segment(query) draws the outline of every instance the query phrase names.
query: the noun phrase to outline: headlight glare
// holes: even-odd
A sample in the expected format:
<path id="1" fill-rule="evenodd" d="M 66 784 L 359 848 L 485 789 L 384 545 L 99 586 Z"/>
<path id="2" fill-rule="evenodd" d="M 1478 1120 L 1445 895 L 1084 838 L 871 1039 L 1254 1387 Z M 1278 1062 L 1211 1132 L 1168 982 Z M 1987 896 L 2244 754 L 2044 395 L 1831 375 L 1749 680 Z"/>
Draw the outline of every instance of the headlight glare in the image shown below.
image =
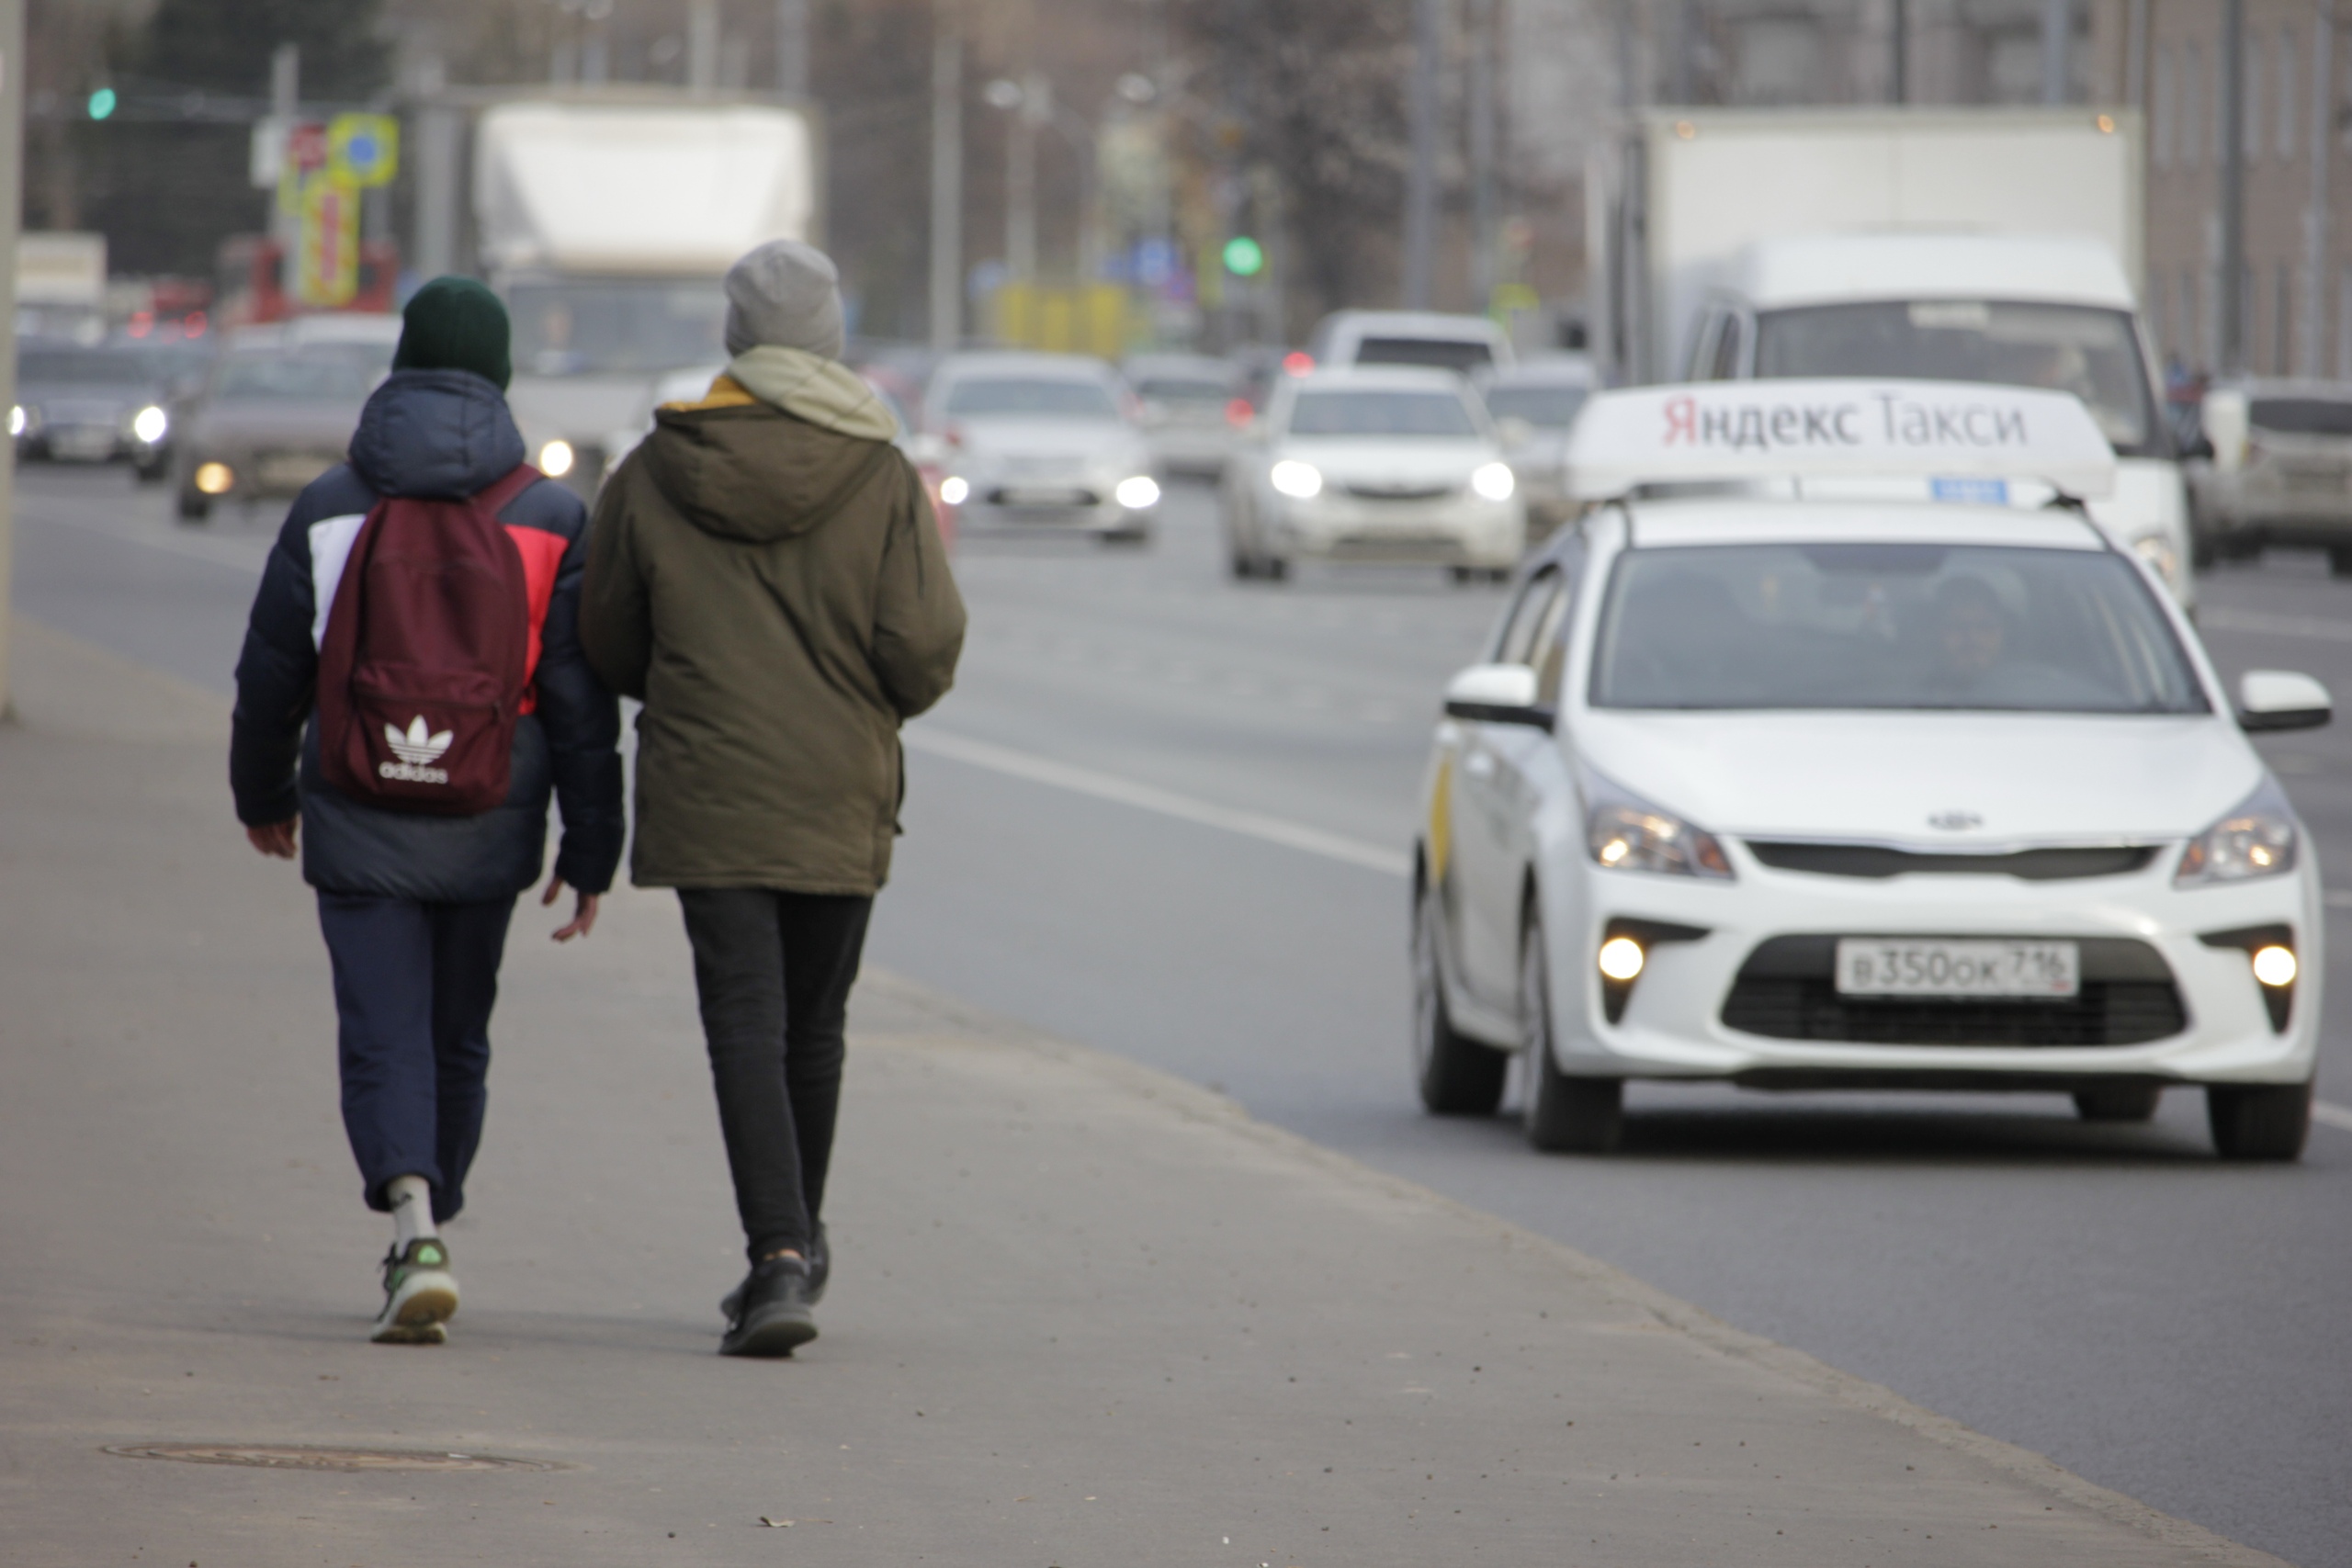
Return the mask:
<path id="1" fill-rule="evenodd" d="M 967 480 L 960 476 L 948 476 L 940 482 L 939 492 L 941 501 L 947 505 L 961 505 L 969 498 L 970 486 Z"/>
<path id="2" fill-rule="evenodd" d="M 1639 976 L 1645 964 L 1645 955 L 1640 943 L 1629 936 L 1618 935 L 1606 940 L 1597 952 L 1597 968 L 1607 980 L 1628 984 Z"/>
<path id="3" fill-rule="evenodd" d="M 2278 988 L 2291 985 L 2297 976 L 2299 966 L 2293 950 L 2282 945 L 2274 944 L 2261 947 L 2252 954 L 2251 963 L 2254 975 L 2259 983 L 2269 987 Z"/>
<path id="4" fill-rule="evenodd" d="M 1159 484 L 1149 476 L 1136 475 L 1122 480 L 1114 487 L 1114 496 L 1120 505 L 1128 510 L 1142 510 L 1156 504 L 1161 494 Z"/>
<path id="5" fill-rule="evenodd" d="M 20 436 L 24 434 L 28 424 L 28 414 L 22 404 L 13 405 L 9 418 L 9 432 L 12 436 Z"/>
<path id="6" fill-rule="evenodd" d="M 2245 801 L 2188 842 L 2182 854 L 2175 877 L 2176 886 L 2186 886 L 2240 882 L 2291 873 L 2297 863 L 2301 831 L 2292 809 L 2275 780 L 2267 777 L 2261 786 Z"/>
<path id="7" fill-rule="evenodd" d="M 1295 500 L 1309 500 L 1319 494 L 1324 487 L 1323 476 L 1313 465 L 1295 459 L 1284 459 L 1275 463 L 1270 471 L 1269 481 L 1279 493 Z"/>
<path id="8" fill-rule="evenodd" d="M 1508 464 L 1498 461 L 1485 464 L 1473 472 L 1470 482 L 1475 492 L 1487 501 L 1498 502 L 1510 500 L 1515 490 L 1515 475 Z"/>
<path id="9" fill-rule="evenodd" d="M 152 446 L 161 442 L 168 430 L 168 415 L 163 408 L 153 404 L 141 409 L 131 422 L 132 434 L 142 443 Z"/>
<path id="10" fill-rule="evenodd" d="M 1735 874 L 1721 842 L 1711 834 L 1634 796 L 1597 775 L 1586 773 L 1588 849 L 1596 863 L 1607 869 L 1730 880 Z"/>
<path id="11" fill-rule="evenodd" d="M 542 473 L 550 478 L 561 478 L 571 470 L 576 461 L 576 454 L 571 445 L 563 439 L 558 438 L 546 442 L 539 450 L 537 465 Z"/>
<path id="12" fill-rule="evenodd" d="M 218 496 L 227 493 L 234 487 L 235 476 L 228 465 L 215 460 L 199 465 L 194 471 L 193 479 L 194 486 L 200 493 L 209 496 Z"/>

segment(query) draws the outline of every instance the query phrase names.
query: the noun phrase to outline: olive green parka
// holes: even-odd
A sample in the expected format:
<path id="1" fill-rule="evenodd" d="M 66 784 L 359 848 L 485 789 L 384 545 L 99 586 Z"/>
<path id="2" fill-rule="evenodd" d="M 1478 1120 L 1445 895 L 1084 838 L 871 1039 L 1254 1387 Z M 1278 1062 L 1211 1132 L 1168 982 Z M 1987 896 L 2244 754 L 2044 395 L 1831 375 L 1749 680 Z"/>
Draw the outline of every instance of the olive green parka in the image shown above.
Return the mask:
<path id="1" fill-rule="evenodd" d="M 615 691 L 639 699 L 632 873 L 637 886 L 690 888 L 756 887 L 805 893 L 872 896 L 887 879 L 903 786 L 899 726 L 936 703 L 951 686 L 966 617 L 920 478 L 893 445 L 797 418 L 722 377 L 704 403 L 659 410 L 654 430 L 607 482 L 594 515 L 579 632 L 591 663 Z"/>

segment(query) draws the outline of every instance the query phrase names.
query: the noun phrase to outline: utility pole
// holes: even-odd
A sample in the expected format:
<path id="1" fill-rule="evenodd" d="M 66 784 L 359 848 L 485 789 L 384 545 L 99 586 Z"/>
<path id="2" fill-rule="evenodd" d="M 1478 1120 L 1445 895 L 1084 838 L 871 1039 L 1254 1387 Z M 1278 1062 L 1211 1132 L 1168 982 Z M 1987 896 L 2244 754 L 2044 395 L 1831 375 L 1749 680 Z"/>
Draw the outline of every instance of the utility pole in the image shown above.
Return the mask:
<path id="1" fill-rule="evenodd" d="M 1478 310 L 1489 309 L 1499 279 L 1497 249 L 1497 184 L 1498 118 L 1495 85 L 1499 0 L 1470 0 L 1469 131 L 1473 207 L 1473 285 Z"/>
<path id="2" fill-rule="evenodd" d="M 1005 259 L 1008 274 L 1015 282 L 1034 283 L 1037 270 L 1037 236 L 1036 160 L 1038 129 L 1051 118 L 1050 86 L 1040 73 L 1032 70 L 1017 84 L 1004 83 L 1011 118 L 1007 130 L 1007 171 Z"/>
<path id="3" fill-rule="evenodd" d="M 1678 0 L 1669 80 L 1668 96 L 1677 106 L 1690 105 L 1694 99 L 1693 71 L 1699 28 L 1698 0 Z"/>
<path id="4" fill-rule="evenodd" d="M 1442 0 L 1415 0 L 1415 48 L 1409 95 L 1411 146 L 1405 219 L 1403 295 L 1407 309 L 1428 310 L 1432 291 L 1436 234 L 1436 183 L 1439 50 Z"/>
<path id="5" fill-rule="evenodd" d="M 0 406 L 15 407 L 17 267 L 20 220 L 25 67 L 24 42 L 25 0 L 0 0 Z M 14 505 L 14 439 L 0 444 L 0 722 L 14 716 L 10 671 Z"/>
<path id="6" fill-rule="evenodd" d="M 2074 22 L 2072 0 L 2043 0 L 2041 17 L 2041 50 L 2042 101 L 2046 106 L 2056 107 L 2066 103 L 2070 95 L 2070 51 Z"/>
<path id="7" fill-rule="evenodd" d="M 799 96 L 808 92 L 809 60 L 809 0 L 776 0 L 775 37 L 776 51 L 776 90 L 782 94 Z"/>
<path id="8" fill-rule="evenodd" d="M 962 40 L 949 0 L 934 0 L 932 94 L 930 309 L 930 342 L 934 350 L 944 353 L 956 349 L 962 337 L 962 166 L 963 163 Z"/>
<path id="9" fill-rule="evenodd" d="M 2304 221 L 2306 295 L 2302 315 L 2301 374 L 2314 378 L 2326 375 L 2325 335 L 2328 257 L 2327 239 L 2332 224 L 2331 182 L 2335 109 L 2333 57 L 2336 25 L 2336 0 L 2315 0 L 2312 62 L 2312 78 L 2309 192 Z"/>
<path id="10" fill-rule="evenodd" d="M 690 91 L 706 95 L 715 90 L 718 83 L 721 43 L 721 20 L 718 0 L 690 0 L 687 19 L 687 79 Z"/>
<path id="11" fill-rule="evenodd" d="M 1909 11 L 1908 0 L 1892 0 L 1890 54 L 1890 101 L 1898 107 L 1908 103 Z"/>
<path id="12" fill-rule="evenodd" d="M 2222 89 L 2221 105 L 2222 164 L 2220 174 L 2221 277 L 2219 289 L 2220 368 L 2226 375 L 2245 370 L 2245 273 L 2244 170 L 2245 159 L 2245 82 L 2244 0 L 2224 0 Z"/>

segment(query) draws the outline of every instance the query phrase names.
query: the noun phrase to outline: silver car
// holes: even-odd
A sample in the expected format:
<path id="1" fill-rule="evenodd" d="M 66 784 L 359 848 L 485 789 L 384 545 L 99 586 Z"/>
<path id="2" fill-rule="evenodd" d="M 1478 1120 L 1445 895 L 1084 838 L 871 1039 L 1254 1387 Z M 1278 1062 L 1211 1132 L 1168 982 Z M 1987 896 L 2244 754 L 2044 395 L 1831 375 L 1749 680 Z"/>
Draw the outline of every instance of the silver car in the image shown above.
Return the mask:
<path id="1" fill-rule="evenodd" d="M 1564 460 L 1568 430 L 1596 384 L 1590 361 L 1580 355 L 1561 355 L 1500 370 L 1482 383 L 1485 400 L 1499 432 L 1527 513 L 1530 545 L 1547 536 L 1569 517 L 1574 510 L 1564 491 Z"/>
<path id="2" fill-rule="evenodd" d="M 977 353 L 952 355 L 940 364 L 926 389 L 918 462 L 938 468 L 942 500 L 959 510 L 961 527 L 968 534 L 1010 530 L 1084 534 L 1111 543 L 1146 541 L 1161 492 L 1154 458 L 1130 412 L 1131 394 L 1106 363 L 1082 356 L 1015 353 Z"/>
<path id="3" fill-rule="evenodd" d="M 1193 355 L 1150 354 L 1133 356 L 1124 366 L 1125 378 L 1140 402 L 1138 419 L 1163 472 L 1213 479 L 1221 477 L 1234 446 L 1238 425 L 1246 425 L 1250 413 L 1233 366 L 1225 360 Z"/>
<path id="4" fill-rule="evenodd" d="M 2326 547 L 2335 576 L 2352 576 L 2352 383 L 2307 380 L 2253 379 L 2219 385 L 2206 394 L 2201 413 L 2204 444 L 2192 447 L 2187 471 L 2192 500 L 2194 547 L 2199 564 L 2257 554 L 2269 544 Z"/>

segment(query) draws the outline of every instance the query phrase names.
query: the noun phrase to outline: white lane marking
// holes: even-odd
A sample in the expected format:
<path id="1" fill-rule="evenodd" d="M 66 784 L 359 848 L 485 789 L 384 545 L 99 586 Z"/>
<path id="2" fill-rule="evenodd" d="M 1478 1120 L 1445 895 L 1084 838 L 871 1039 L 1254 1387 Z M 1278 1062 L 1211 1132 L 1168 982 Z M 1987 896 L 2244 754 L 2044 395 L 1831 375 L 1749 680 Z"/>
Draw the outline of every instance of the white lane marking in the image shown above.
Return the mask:
<path id="1" fill-rule="evenodd" d="M 2199 627 L 2339 641 L 2352 642 L 2352 619 L 2280 615 L 2221 606 L 2200 605 L 2196 619 Z"/>
<path id="2" fill-rule="evenodd" d="M 1410 857 L 1404 852 L 1280 818 L 1223 807 L 1185 795 L 968 738 L 922 727 L 903 732 L 908 748 L 1016 777 L 1238 834 L 1401 878 L 1410 874 Z"/>
<path id="3" fill-rule="evenodd" d="M 2324 1101 L 2314 1101 L 2312 1113 L 2313 1121 L 2340 1130 L 2352 1131 L 2352 1109 Z"/>

